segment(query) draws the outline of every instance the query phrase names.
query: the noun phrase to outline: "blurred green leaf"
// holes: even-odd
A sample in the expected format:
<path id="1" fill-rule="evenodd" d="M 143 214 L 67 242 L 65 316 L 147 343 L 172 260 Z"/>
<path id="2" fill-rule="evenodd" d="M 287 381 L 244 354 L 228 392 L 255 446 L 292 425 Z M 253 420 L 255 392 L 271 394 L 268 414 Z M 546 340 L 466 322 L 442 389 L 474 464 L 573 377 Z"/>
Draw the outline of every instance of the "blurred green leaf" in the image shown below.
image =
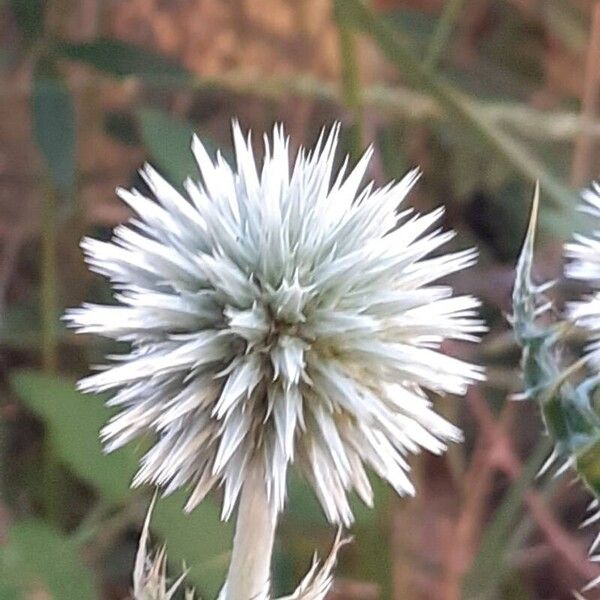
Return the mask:
<path id="1" fill-rule="evenodd" d="M 362 580 L 377 581 L 382 587 L 382 598 L 391 597 L 391 560 L 387 531 L 389 524 L 387 517 L 390 499 L 394 493 L 389 485 L 376 475 L 369 478 L 374 492 L 374 504 L 372 508 L 364 504 L 354 493 L 349 498 L 355 521 L 351 531 L 355 539 L 353 546 L 354 562 L 346 565 L 346 571 L 340 571 L 340 575 Z M 324 514 L 321 506 L 310 484 L 292 468 L 288 480 L 288 498 L 281 525 L 281 529 L 285 536 L 283 560 L 290 561 L 288 554 L 293 551 L 293 555 L 299 557 L 303 570 L 307 559 L 307 553 L 311 552 L 316 540 L 322 540 L 323 532 L 333 530 Z M 279 573 L 279 581 L 285 581 L 284 574 Z"/>
<path id="2" fill-rule="evenodd" d="M 220 511 L 216 502 L 211 498 L 207 498 L 189 514 L 183 512 L 182 508 L 186 500 L 186 493 L 183 492 L 158 500 L 152 519 L 152 528 L 165 540 L 169 561 L 184 562 L 189 569 L 188 580 L 194 584 L 203 597 L 216 597 L 224 581 L 229 559 L 233 529 L 231 522 L 222 522 L 219 515 Z"/>
<path id="3" fill-rule="evenodd" d="M 435 14 L 417 9 L 405 8 L 398 8 L 384 11 L 380 11 L 382 18 L 386 21 L 393 27 L 398 28 L 401 32 L 406 32 L 406 36 L 418 42 L 420 46 L 424 46 L 435 31 L 437 23 L 437 19 Z"/>
<path id="4" fill-rule="evenodd" d="M 52 58 L 46 56 L 38 60 L 35 66 L 33 76 L 32 115 L 34 138 L 46 162 L 55 187 L 64 194 L 70 194 L 73 190 L 75 178 L 75 139 L 76 131 L 75 110 L 72 97 L 63 78 L 57 68 Z"/>
<path id="5" fill-rule="evenodd" d="M 180 186 L 187 177 L 197 178 L 200 176 L 198 167 L 191 151 L 191 144 L 194 128 L 191 123 L 178 119 L 159 109 L 143 108 L 138 111 L 141 128 L 142 139 L 148 151 L 162 173 L 173 185 Z M 215 149 L 206 144 L 203 138 L 203 143 L 208 146 L 209 153 Z"/>
<path id="6" fill-rule="evenodd" d="M 101 397 L 83 395 L 75 389 L 75 382 L 58 376 L 47 375 L 34 371 L 18 371 L 11 376 L 11 384 L 18 395 L 35 414 L 42 419 L 48 428 L 57 453 L 62 462 L 70 468 L 84 481 L 97 489 L 105 499 L 111 502 L 121 502 L 130 495 L 130 481 L 137 467 L 137 460 L 132 450 L 127 448 L 108 455 L 103 453 L 99 437 L 99 430 L 111 415 L 111 411 L 105 407 Z"/>
<path id="7" fill-rule="evenodd" d="M 322 508 L 310 484 L 298 473 L 296 469 L 292 469 L 288 477 L 286 509 L 283 517 L 289 522 L 291 526 L 300 528 L 305 533 L 307 528 L 320 528 L 327 527 L 327 521 Z"/>
<path id="8" fill-rule="evenodd" d="M 62 43 L 57 46 L 57 50 L 66 58 L 84 63 L 112 76 L 121 77 L 133 76 L 142 78 L 151 83 L 167 84 L 182 83 L 188 81 L 191 75 L 183 66 L 168 58 L 145 49 L 115 39 L 101 38 L 94 41 L 74 44 Z"/>
<path id="9" fill-rule="evenodd" d="M 40 597 L 49 597 L 58 600 L 92 600 L 99 597 L 93 581 L 92 573 L 82 562 L 79 550 L 72 541 L 40 520 L 30 519 L 14 523 L 9 529 L 7 543 L 0 548 L 0 578 L 4 587 L 0 587 L 0 598 L 9 600 L 11 586 L 21 591 L 17 598 L 34 597 L 36 590 Z M 46 594 L 40 595 L 40 587 Z"/>
<path id="10" fill-rule="evenodd" d="M 293 526 L 298 526 L 302 531 L 309 527 L 320 528 L 329 526 L 325 515 L 312 487 L 296 470 L 292 469 L 288 478 L 288 496 L 285 513 L 286 520 Z M 387 510 L 391 492 L 390 486 L 380 478 L 372 475 L 369 479 L 373 490 L 373 508 L 369 507 L 354 493 L 350 494 L 349 499 L 356 525 L 365 527 L 372 526 L 377 522 L 379 514 L 383 513 Z"/>
<path id="11" fill-rule="evenodd" d="M 129 488 L 131 477 L 137 466 L 137 460 L 132 451 L 126 448 L 109 455 L 103 455 L 97 432 L 110 416 L 110 410 L 104 406 L 102 399 L 96 396 L 87 396 L 77 392 L 73 381 L 32 371 L 19 371 L 10 378 L 14 389 L 30 409 L 42 419 L 49 428 L 58 455 L 80 478 L 98 489 L 107 501 L 118 502 L 125 500 L 131 493 Z M 232 524 L 220 522 L 218 505 L 209 497 L 189 515 L 184 513 L 185 494 L 183 492 L 161 500 L 157 503 L 152 520 L 152 527 L 166 542 L 170 560 L 184 562 L 190 567 L 190 581 L 194 581 L 203 592 L 216 595 L 224 580 L 232 534 Z"/>
<path id="12" fill-rule="evenodd" d="M 43 34 L 44 18 L 44 0 L 10 0 L 10 5 L 16 21 L 22 31 L 25 38 L 29 41 L 33 41 L 39 38 Z"/>

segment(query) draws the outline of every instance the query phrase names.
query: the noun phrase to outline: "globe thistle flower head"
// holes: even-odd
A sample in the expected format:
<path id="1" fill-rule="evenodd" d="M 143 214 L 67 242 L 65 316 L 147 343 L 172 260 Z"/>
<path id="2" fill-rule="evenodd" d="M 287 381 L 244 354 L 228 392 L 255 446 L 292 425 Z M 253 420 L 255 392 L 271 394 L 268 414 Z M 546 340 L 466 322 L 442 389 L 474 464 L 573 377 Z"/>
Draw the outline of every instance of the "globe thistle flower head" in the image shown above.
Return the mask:
<path id="1" fill-rule="evenodd" d="M 565 267 L 565 273 L 567 277 L 585 282 L 595 291 L 590 295 L 582 300 L 572 302 L 568 304 L 567 308 L 570 319 L 589 330 L 592 340 L 587 349 L 591 360 L 596 366 L 600 366 L 600 229 L 595 229 L 590 236 L 575 233 L 572 242 L 565 244 L 565 256 L 570 260 Z M 596 219 L 600 219 L 600 187 L 599 183 L 593 183 L 591 188 L 583 191 L 582 196 L 583 202 L 581 210 Z"/>
<path id="2" fill-rule="evenodd" d="M 197 137 L 191 146 L 203 180 L 185 182 L 188 198 L 182 196 L 148 165 L 141 171 L 154 199 L 135 191 L 117 190 L 136 216 L 127 224 L 116 228 L 111 242 L 87 239 L 82 243 L 90 268 L 108 278 L 115 287 L 118 306 L 85 305 L 68 313 L 67 320 L 80 331 L 131 342 L 131 353 L 116 357 L 114 363 L 79 383 L 86 392 L 117 391 L 109 403 L 122 409 L 101 432 L 110 451 L 149 431 L 157 439 L 143 459 L 134 483 L 151 482 L 169 493 L 183 486 L 191 488 L 187 509 L 193 509 L 215 485 L 224 487 L 223 518 L 229 517 L 250 469 L 260 469 L 273 511 L 280 510 L 285 500 L 287 467 L 294 462 L 313 486 L 330 521 L 347 524 L 353 520 L 346 493 L 353 488 L 368 505 L 373 501 L 365 466 L 390 483 L 399 494 L 413 494 L 405 455 L 424 449 L 440 454 L 448 441 L 461 439 L 459 431 L 435 412 L 424 391 L 463 394 L 469 383 L 482 378 L 481 369 L 441 353 L 440 346 L 444 339 L 474 340 L 483 327 L 475 314 L 479 302 L 468 296 L 453 297 L 449 286 L 429 284 L 474 263 L 476 253 L 470 250 L 427 258 L 454 235 L 434 228 L 442 216 L 441 209 L 425 215 L 396 211 L 419 176 L 415 171 L 385 188 L 360 187 L 372 153 L 369 149 L 352 171 L 347 160 L 333 177 L 338 125 L 322 135 L 312 151 L 300 150 L 290 170 L 288 141 L 281 127 L 275 127 L 272 139 L 266 138 L 261 170 L 256 167 L 250 142 L 234 122 L 235 171 L 219 153 L 213 161 Z"/>

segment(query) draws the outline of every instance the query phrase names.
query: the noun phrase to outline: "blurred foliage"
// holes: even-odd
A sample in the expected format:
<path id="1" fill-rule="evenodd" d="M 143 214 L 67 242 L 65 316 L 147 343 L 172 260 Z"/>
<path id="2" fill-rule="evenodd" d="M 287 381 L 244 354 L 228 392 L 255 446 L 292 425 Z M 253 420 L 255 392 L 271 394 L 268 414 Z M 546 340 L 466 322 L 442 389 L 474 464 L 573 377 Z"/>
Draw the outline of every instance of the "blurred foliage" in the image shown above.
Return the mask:
<path id="1" fill-rule="evenodd" d="M 496 510 L 493 518 L 486 528 L 481 540 L 480 545 L 471 567 L 464 580 L 463 587 L 463 595 L 464 599 L 483 600 L 497 597 L 501 584 L 511 577 L 511 569 L 510 558 L 522 541 L 514 533 L 527 524 L 529 518 L 521 512 L 523 496 L 532 485 L 551 450 L 551 442 L 545 438 L 541 438 L 528 460 L 519 478 L 514 482 L 506 493 L 502 503 Z"/>
<path id="2" fill-rule="evenodd" d="M 384 54 L 407 80 L 416 87 L 422 89 L 438 100 L 455 124 L 459 126 L 462 134 L 467 136 L 482 149 L 494 154 L 497 158 L 512 166 L 516 171 L 530 180 L 539 180 L 547 191 L 555 209 L 568 208 L 572 206 L 574 199 L 573 193 L 555 177 L 553 173 L 535 158 L 530 150 L 522 147 L 517 140 L 506 135 L 483 118 L 477 107 L 464 95 L 435 74 L 403 43 L 398 33 L 383 20 L 370 11 L 361 0 L 338 0 L 336 4 L 338 18 L 371 36 Z"/>
<path id="3" fill-rule="evenodd" d="M 60 461 L 82 481 L 94 488 L 108 511 L 123 510 L 123 504 L 131 498 L 130 484 L 140 456 L 139 452 L 126 449 L 107 455 L 102 450 L 98 433 L 112 413 L 104 404 L 105 398 L 85 396 L 76 391 L 74 381 L 61 377 L 47 375 L 34 371 L 17 371 L 11 378 L 12 387 L 27 407 L 42 419 Z M 190 515 L 181 512 L 185 501 L 181 493 L 159 501 L 153 515 L 153 527 L 169 545 L 169 558 L 186 563 L 190 569 L 190 580 L 198 583 L 198 588 L 211 596 L 216 595 L 221 586 L 226 568 L 231 536 L 230 526 L 220 523 L 218 506 L 209 499 Z M 4 560 L 8 569 L 9 557 Z"/>
<path id="4" fill-rule="evenodd" d="M 93 600 L 99 597 L 92 573 L 82 560 L 79 550 L 68 537 L 55 530 L 39 519 L 26 519 L 15 524 L 8 530 L 8 542 L 4 548 L 0 548 L 0 574 L 5 591 L 0 587 L 1 598 L 9 598 L 12 592 L 15 598 L 34 597 L 37 588 L 38 593 L 48 592 L 52 597 L 67 600 L 79 600 L 83 598 Z"/>

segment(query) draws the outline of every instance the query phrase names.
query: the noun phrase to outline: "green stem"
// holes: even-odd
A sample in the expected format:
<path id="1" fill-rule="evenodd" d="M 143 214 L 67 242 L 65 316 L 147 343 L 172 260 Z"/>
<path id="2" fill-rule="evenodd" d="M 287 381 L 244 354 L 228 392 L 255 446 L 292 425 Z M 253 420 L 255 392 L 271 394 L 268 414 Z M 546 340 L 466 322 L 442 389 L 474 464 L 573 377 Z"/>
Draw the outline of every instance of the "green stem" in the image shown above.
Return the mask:
<path id="1" fill-rule="evenodd" d="M 58 313 L 57 300 L 57 270 L 56 257 L 57 243 L 56 220 L 56 192 L 54 186 L 49 182 L 44 195 L 42 208 L 41 255 L 41 291 L 40 310 L 42 366 L 45 373 L 52 374 L 56 372 L 58 365 L 58 349 L 57 326 Z M 47 516 L 50 521 L 55 523 L 59 522 L 61 503 L 60 465 L 54 452 L 51 432 L 46 430 L 43 451 L 44 455 L 43 462 L 44 495 L 46 503 L 45 507 Z"/>
<path id="2" fill-rule="evenodd" d="M 356 45 L 356 36 L 353 30 L 340 21 L 338 27 L 338 33 L 340 50 L 341 68 L 342 100 L 352 116 L 352 125 L 350 129 L 350 154 L 354 160 L 358 160 L 363 150 L 363 116 L 359 69 Z"/>
<path id="3" fill-rule="evenodd" d="M 454 29 L 466 0 L 447 0 L 444 6 L 443 11 L 439 19 L 426 53 L 424 61 L 424 67 L 432 71 L 436 69 L 439 61 L 447 47 Z"/>

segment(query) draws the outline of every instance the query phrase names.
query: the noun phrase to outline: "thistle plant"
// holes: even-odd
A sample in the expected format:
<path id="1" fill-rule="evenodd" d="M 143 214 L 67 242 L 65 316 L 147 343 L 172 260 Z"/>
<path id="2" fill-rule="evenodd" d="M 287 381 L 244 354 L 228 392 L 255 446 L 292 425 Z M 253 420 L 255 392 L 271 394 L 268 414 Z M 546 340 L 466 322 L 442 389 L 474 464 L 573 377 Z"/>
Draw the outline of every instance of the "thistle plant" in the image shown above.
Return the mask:
<path id="1" fill-rule="evenodd" d="M 593 395 L 600 379 L 597 375 L 592 375 L 576 385 L 571 382 L 572 376 L 584 367 L 585 358 L 567 366 L 563 365 L 561 348 L 565 332 L 573 326 L 550 317 L 552 305 L 543 294 L 552 284 L 534 285 L 532 278 L 533 253 L 539 201 L 539 189 L 536 185 L 530 222 L 517 267 L 513 298 L 513 325 L 516 338 L 522 348 L 522 364 L 524 384 L 524 397 L 538 402 L 548 435 L 554 440 L 554 450 L 541 471 L 548 470 L 554 463 L 562 462 L 561 472 L 572 466 L 578 477 L 595 498 L 589 506 L 593 514 L 583 525 L 590 524 L 600 519 L 599 505 L 600 493 L 600 414 L 595 405 Z M 576 235 L 575 241 L 566 245 L 566 256 L 574 260 L 565 268 L 568 276 L 598 283 L 600 271 L 600 235 L 597 231 L 592 239 Z M 600 330 L 598 294 L 589 300 L 573 303 L 567 313 L 570 319 L 588 327 L 594 332 Z M 584 197 L 593 215 L 600 216 L 599 187 L 593 192 L 585 192 Z M 600 542 L 598 534 L 590 550 L 591 559 L 597 559 L 594 554 Z M 590 347 L 588 356 L 594 359 L 599 345 L 595 342 Z M 584 591 L 597 587 L 600 583 L 600 577 L 586 585 Z"/>
<path id="2" fill-rule="evenodd" d="M 117 192 L 135 214 L 128 224 L 117 227 L 110 243 L 86 238 L 82 244 L 89 266 L 112 282 L 118 306 L 86 305 L 68 312 L 67 321 L 79 330 L 131 343 L 131 351 L 79 383 L 84 392 L 116 391 L 109 403 L 121 410 L 101 432 L 109 452 L 146 433 L 155 434 L 155 443 L 142 460 L 133 484 L 151 483 L 168 494 L 183 486 L 191 490 L 185 509 L 190 511 L 217 485 L 223 488 L 222 517 L 227 520 L 238 503 L 236 530 L 229 574 L 221 596 L 228 600 L 268 597 L 270 564 L 277 518 L 285 503 L 287 469 L 294 463 L 312 486 L 330 523 L 349 526 L 353 518 L 347 496 L 351 489 L 369 506 L 374 499 L 365 466 L 389 483 L 401 495 L 414 494 L 406 456 L 424 449 L 441 454 L 449 441 L 460 441 L 460 431 L 435 412 L 426 392 L 463 394 L 469 384 L 483 378 L 480 368 L 444 354 L 439 348 L 445 339 L 476 340 L 483 327 L 476 315 L 478 301 L 470 296 L 453 297 L 450 286 L 429 284 L 475 262 L 474 250 L 428 256 L 452 239 L 453 233 L 434 229 L 444 211 L 421 215 L 398 208 L 417 179 L 417 171 L 381 189 L 361 185 L 372 153 L 369 149 L 351 171 L 347 160 L 333 177 L 338 125 L 323 133 L 312 151 L 300 150 L 290 170 L 288 142 L 281 127 L 275 127 L 271 140 L 265 137 L 263 164 L 257 169 L 250 141 L 234 122 L 235 171 L 218 153 L 214 162 L 196 137 L 191 145 L 203 179 L 185 181 L 186 199 L 148 165 L 140 172 L 154 198 L 134 190 Z M 328 587 L 331 560 L 321 579 L 314 568 L 305 583 Z"/>
<path id="3" fill-rule="evenodd" d="M 152 513 L 156 498 L 155 495 L 148 510 L 141 533 L 133 573 L 133 600 L 171 600 L 182 585 L 186 575 L 185 571 L 173 583 L 168 582 L 166 571 L 167 562 L 166 549 L 164 545 L 153 557 L 149 552 L 148 547 L 150 523 Z M 194 594 L 193 590 L 187 590 L 185 594 L 186 600 L 194 600 Z"/>

